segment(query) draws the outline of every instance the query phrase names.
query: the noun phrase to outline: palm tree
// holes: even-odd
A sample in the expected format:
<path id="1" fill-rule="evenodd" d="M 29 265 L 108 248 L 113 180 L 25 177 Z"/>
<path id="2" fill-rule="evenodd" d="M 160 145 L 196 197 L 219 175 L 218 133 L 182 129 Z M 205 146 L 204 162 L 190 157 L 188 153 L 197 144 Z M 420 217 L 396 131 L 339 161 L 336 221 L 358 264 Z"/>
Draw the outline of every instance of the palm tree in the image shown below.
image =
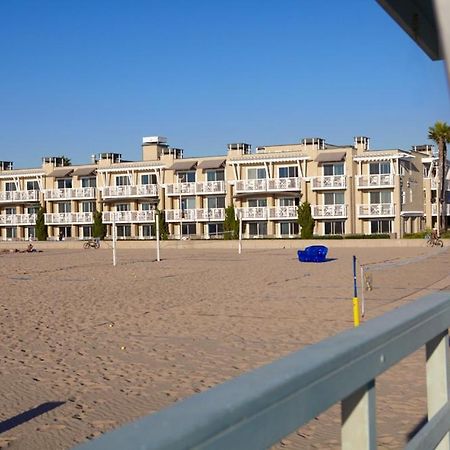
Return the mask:
<path id="1" fill-rule="evenodd" d="M 446 229 L 446 176 L 447 148 L 446 144 L 450 142 L 450 126 L 445 122 L 438 121 L 431 127 L 429 127 L 428 134 L 428 138 L 436 142 L 438 149 L 438 173 L 439 189 L 437 193 L 437 200 L 441 207 L 441 218 L 437 218 L 438 229 Z"/>

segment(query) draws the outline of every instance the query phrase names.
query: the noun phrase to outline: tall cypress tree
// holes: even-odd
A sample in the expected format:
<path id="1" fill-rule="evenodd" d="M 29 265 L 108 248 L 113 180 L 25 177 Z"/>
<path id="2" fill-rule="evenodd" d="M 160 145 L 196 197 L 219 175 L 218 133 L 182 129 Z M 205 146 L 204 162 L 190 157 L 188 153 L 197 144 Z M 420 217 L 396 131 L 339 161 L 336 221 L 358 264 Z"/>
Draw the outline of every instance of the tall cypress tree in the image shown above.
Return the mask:
<path id="1" fill-rule="evenodd" d="M 43 241 L 47 240 L 48 235 L 47 226 L 45 223 L 45 208 L 41 206 L 38 211 L 37 213 L 36 220 L 35 233 L 36 231 L 36 237 L 39 241 Z"/>
<path id="2" fill-rule="evenodd" d="M 92 233 L 94 238 L 98 238 L 102 240 L 105 238 L 107 230 L 106 229 L 106 225 L 103 223 L 102 214 L 100 211 L 94 211 L 93 216 L 94 220 Z"/>
<path id="3" fill-rule="evenodd" d="M 224 232 L 224 240 L 238 239 L 239 235 L 239 223 L 237 219 L 236 220 L 235 210 L 234 206 L 230 205 L 225 209 Z"/>
<path id="4" fill-rule="evenodd" d="M 303 202 L 298 208 L 298 222 L 301 228 L 301 235 L 300 233 L 302 239 L 310 239 L 313 237 L 313 233 L 315 222 L 313 218 L 312 219 L 311 208 L 309 202 Z"/>

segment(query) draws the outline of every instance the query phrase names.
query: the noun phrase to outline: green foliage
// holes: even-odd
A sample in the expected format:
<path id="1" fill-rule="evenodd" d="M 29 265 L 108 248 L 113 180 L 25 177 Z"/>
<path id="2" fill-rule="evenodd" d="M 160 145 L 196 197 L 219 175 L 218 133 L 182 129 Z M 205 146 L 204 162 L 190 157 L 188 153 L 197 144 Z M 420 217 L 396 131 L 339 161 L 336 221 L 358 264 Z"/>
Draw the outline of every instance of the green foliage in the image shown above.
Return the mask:
<path id="1" fill-rule="evenodd" d="M 312 217 L 310 204 L 307 202 L 303 202 L 298 208 L 298 217 L 297 221 L 301 228 L 300 235 L 302 239 L 313 239 L 313 233 L 315 222 Z"/>
<path id="2" fill-rule="evenodd" d="M 311 238 L 313 239 L 322 240 L 343 240 L 345 236 L 341 235 L 315 235 Z"/>
<path id="3" fill-rule="evenodd" d="M 225 209 L 224 232 L 224 240 L 239 239 L 239 223 L 237 219 L 236 220 L 235 210 L 234 206 L 230 205 Z"/>
<path id="4" fill-rule="evenodd" d="M 385 233 L 381 233 L 379 234 L 373 234 L 369 235 L 365 234 L 353 234 L 345 235 L 345 239 L 390 239 L 391 237 L 389 234 Z"/>
<path id="5" fill-rule="evenodd" d="M 60 157 L 63 159 L 63 165 L 66 166 L 70 166 L 72 165 L 71 160 L 71 159 L 64 155 Z"/>
<path id="6" fill-rule="evenodd" d="M 93 214 L 94 221 L 93 225 L 93 229 L 92 233 L 94 238 L 98 238 L 102 240 L 105 238 L 106 234 L 107 231 L 106 226 L 103 222 L 102 217 L 102 213 L 99 211 L 95 211 Z"/>
<path id="7" fill-rule="evenodd" d="M 162 240 L 168 240 L 169 234 L 168 225 L 165 220 L 165 215 L 163 210 L 156 210 L 155 212 L 157 216 L 157 220 L 159 221 L 159 238 Z"/>
<path id="8" fill-rule="evenodd" d="M 37 214 L 36 219 L 36 228 L 35 226 L 36 236 L 37 240 L 41 241 L 45 241 L 47 239 L 48 235 L 47 226 L 45 223 L 45 218 L 44 216 L 45 212 L 45 208 L 41 207 L 40 207 Z"/>

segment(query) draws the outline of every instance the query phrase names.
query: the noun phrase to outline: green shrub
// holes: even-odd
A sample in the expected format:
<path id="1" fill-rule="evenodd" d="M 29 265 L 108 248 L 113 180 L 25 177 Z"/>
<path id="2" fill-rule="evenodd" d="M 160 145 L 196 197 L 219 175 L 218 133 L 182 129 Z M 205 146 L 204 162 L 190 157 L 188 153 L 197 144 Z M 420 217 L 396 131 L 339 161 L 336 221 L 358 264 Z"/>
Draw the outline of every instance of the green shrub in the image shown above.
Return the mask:
<path id="1" fill-rule="evenodd" d="M 334 240 L 343 240 L 345 236 L 341 235 L 315 235 L 311 238 L 313 239 Z"/>
<path id="2" fill-rule="evenodd" d="M 36 224 L 35 228 L 36 236 L 37 240 L 41 241 L 45 241 L 47 239 L 48 235 L 47 226 L 45 223 L 45 209 L 42 207 L 40 207 L 37 214 L 36 219 Z"/>
<path id="3" fill-rule="evenodd" d="M 102 214 L 100 211 L 94 211 L 93 216 L 94 221 L 92 230 L 92 234 L 94 238 L 97 238 L 102 240 L 105 238 L 106 234 L 106 225 L 103 223 Z"/>
<path id="4" fill-rule="evenodd" d="M 303 202 L 298 208 L 298 217 L 297 222 L 301 228 L 300 235 L 302 239 L 313 239 L 313 233 L 315 222 L 312 217 L 310 204 L 307 202 Z"/>
<path id="5" fill-rule="evenodd" d="M 428 232 L 422 231 L 424 232 L 409 233 L 405 233 L 403 236 L 403 238 L 408 239 L 424 239 L 427 233 Z"/>
<path id="6" fill-rule="evenodd" d="M 344 238 L 347 239 L 390 239 L 390 235 L 381 233 L 382 234 L 373 234 L 369 235 L 363 234 L 353 234 L 345 235 Z"/>
<path id="7" fill-rule="evenodd" d="M 226 240 L 239 239 L 239 223 L 237 219 L 236 220 L 235 210 L 234 206 L 230 205 L 225 209 L 224 232 L 224 239 Z"/>

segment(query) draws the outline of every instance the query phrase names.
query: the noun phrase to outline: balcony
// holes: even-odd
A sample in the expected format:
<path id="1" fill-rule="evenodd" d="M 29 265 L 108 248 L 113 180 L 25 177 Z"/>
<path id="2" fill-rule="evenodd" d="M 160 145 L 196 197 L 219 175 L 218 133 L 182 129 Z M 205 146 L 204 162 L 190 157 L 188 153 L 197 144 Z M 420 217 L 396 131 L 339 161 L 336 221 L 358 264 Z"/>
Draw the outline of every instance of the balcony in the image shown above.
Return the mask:
<path id="1" fill-rule="evenodd" d="M 347 218 L 347 206 L 342 204 L 336 204 L 334 205 L 317 205 L 312 207 L 312 217 L 315 219 L 320 219 Z"/>
<path id="2" fill-rule="evenodd" d="M 111 223 L 115 222 L 116 224 L 125 223 L 155 223 L 155 210 L 145 210 L 143 211 L 126 211 L 104 212 L 102 214 L 102 218 L 104 223 Z"/>
<path id="3" fill-rule="evenodd" d="M 440 185 L 437 180 L 436 178 L 430 178 L 431 182 L 431 189 L 437 189 L 438 184 Z M 448 180 L 446 180 L 446 190 L 449 191 L 450 189 L 450 184 Z"/>
<path id="4" fill-rule="evenodd" d="M 243 221 L 244 220 L 267 220 L 269 217 L 269 208 L 265 207 L 246 207 L 242 208 L 236 208 L 237 217 L 241 217 Z"/>
<path id="5" fill-rule="evenodd" d="M 166 192 L 168 196 L 195 195 L 223 194 L 227 193 L 226 192 L 225 181 L 207 181 L 205 182 L 190 182 L 182 183 L 166 184 Z"/>
<path id="6" fill-rule="evenodd" d="M 12 203 L 33 202 L 39 202 L 39 191 L 35 190 L 25 190 L 23 191 L 4 191 L 0 192 L 0 203 Z"/>
<path id="7" fill-rule="evenodd" d="M 100 188 L 101 192 L 102 198 L 107 199 L 122 198 L 145 197 L 158 197 L 158 184 L 150 184 L 148 185 L 137 185 L 115 186 L 109 186 Z"/>
<path id="8" fill-rule="evenodd" d="M 165 218 L 167 222 L 195 222 L 224 221 L 225 217 L 225 208 L 199 208 L 197 209 L 170 209 L 165 211 Z"/>
<path id="9" fill-rule="evenodd" d="M 35 225 L 36 221 L 36 214 L 10 214 L 8 215 L 0 215 L 0 226 L 4 225 L 8 226 L 23 225 Z"/>
<path id="10" fill-rule="evenodd" d="M 96 197 L 95 188 L 91 187 L 83 187 L 81 188 L 71 188 L 51 189 L 47 189 L 43 191 L 45 200 L 53 201 L 68 200 L 74 200 L 95 199 Z"/>
<path id="11" fill-rule="evenodd" d="M 362 218 L 371 217 L 385 217 L 394 216 L 395 214 L 394 204 L 388 203 L 390 204 L 365 204 L 357 206 L 357 213 L 358 217 Z"/>
<path id="12" fill-rule="evenodd" d="M 390 174 L 372 174 L 370 175 L 360 175 L 356 177 L 357 184 L 357 188 L 361 189 L 376 188 L 394 188 L 394 175 Z"/>
<path id="13" fill-rule="evenodd" d="M 269 207 L 268 218 L 271 219 L 277 220 L 278 219 L 297 219 L 298 215 L 297 208 L 297 206 L 280 206 L 276 207 Z"/>
<path id="14" fill-rule="evenodd" d="M 261 179 L 239 180 L 234 180 L 235 190 L 236 193 L 247 193 L 270 192 L 299 191 L 301 188 L 301 178 L 295 177 L 289 178 L 277 178 Z"/>
<path id="15" fill-rule="evenodd" d="M 437 215 L 438 207 L 438 205 L 434 203 L 433 205 L 432 203 L 432 215 L 435 216 Z M 446 204 L 446 216 L 450 216 L 450 204 Z M 440 214 L 441 216 L 441 213 Z"/>
<path id="16" fill-rule="evenodd" d="M 312 185 L 312 190 L 331 189 L 346 189 L 346 175 L 335 175 L 333 176 L 325 176 L 311 177 Z"/>
<path id="17" fill-rule="evenodd" d="M 93 224 L 93 213 L 89 212 L 77 212 L 73 213 L 45 213 L 45 224 L 50 225 L 72 224 L 76 225 L 89 224 Z"/>

